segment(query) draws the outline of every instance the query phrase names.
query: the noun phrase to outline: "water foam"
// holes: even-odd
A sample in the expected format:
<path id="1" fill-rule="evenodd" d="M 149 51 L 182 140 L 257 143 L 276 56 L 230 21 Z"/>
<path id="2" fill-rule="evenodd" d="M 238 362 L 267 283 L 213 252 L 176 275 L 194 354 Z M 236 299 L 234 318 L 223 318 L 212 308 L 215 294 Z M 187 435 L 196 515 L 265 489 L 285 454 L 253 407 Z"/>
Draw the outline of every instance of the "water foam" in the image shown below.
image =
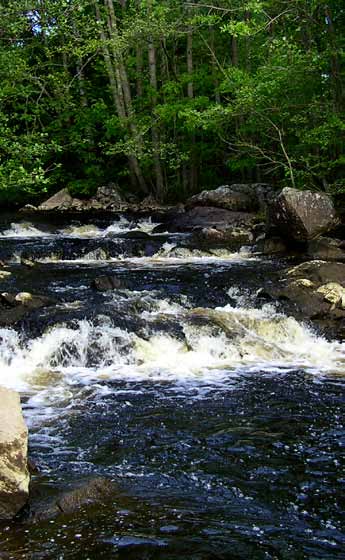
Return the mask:
<path id="1" fill-rule="evenodd" d="M 100 238 L 123 234 L 136 230 L 145 233 L 151 233 L 153 230 L 159 223 L 153 222 L 151 218 L 145 219 L 141 219 L 138 221 L 131 221 L 122 215 L 118 220 L 107 227 L 103 229 L 92 224 L 79 225 L 73 226 L 73 225 L 59 231 L 61 235 L 70 237 L 87 238 Z"/>
<path id="2" fill-rule="evenodd" d="M 336 342 L 329 342 L 295 319 L 277 312 L 274 307 L 267 305 L 260 309 L 226 307 L 214 309 L 197 309 L 187 310 L 170 302 L 160 303 L 152 312 L 170 313 L 182 327 L 183 335 L 178 337 L 164 333 L 157 334 L 143 338 L 114 326 L 108 317 L 100 317 L 95 324 L 82 319 L 73 326 L 55 326 L 38 338 L 26 341 L 13 329 L 0 329 L 0 383 L 20 390 L 39 391 L 47 385 L 68 385 L 89 384 L 98 379 L 177 379 L 192 380 L 205 379 L 210 382 L 218 376 L 225 377 L 248 366 L 255 366 L 259 370 L 281 367 L 303 368 L 311 372 L 344 372 L 345 366 L 344 344 Z"/>
<path id="3" fill-rule="evenodd" d="M 151 233 L 155 227 L 160 224 L 153 222 L 151 218 L 141 219 L 138 221 L 131 221 L 122 216 L 119 219 L 107 227 L 103 229 L 93 224 L 70 225 L 57 231 L 54 233 L 41 230 L 29 222 L 11 223 L 9 228 L 0 233 L 0 237 L 11 238 L 42 237 L 49 237 L 56 236 L 61 237 L 84 238 L 100 238 L 115 235 L 124 234 L 134 230 L 146 233 Z"/>
<path id="4" fill-rule="evenodd" d="M 0 237 L 20 238 L 33 237 L 48 237 L 52 234 L 50 234 L 38 229 L 30 223 L 26 222 L 20 223 L 12 223 L 9 229 L 3 231 L 0 235 Z"/>

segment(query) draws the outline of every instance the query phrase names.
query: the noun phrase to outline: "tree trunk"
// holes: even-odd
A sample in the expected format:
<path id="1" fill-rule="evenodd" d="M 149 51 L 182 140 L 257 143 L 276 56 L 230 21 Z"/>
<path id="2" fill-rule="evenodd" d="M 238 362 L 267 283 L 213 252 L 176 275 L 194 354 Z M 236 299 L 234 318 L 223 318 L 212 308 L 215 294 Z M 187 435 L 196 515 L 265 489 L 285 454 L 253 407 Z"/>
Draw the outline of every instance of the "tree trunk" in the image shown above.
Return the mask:
<path id="1" fill-rule="evenodd" d="M 164 200 L 166 192 L 160 156 L 160 136 L 158 128 L 154 120 L 155 118 L 155 108 L 157 104 L 158 93 L 157 72 L 156 50 L 152 36 L 149 39 L 148 51 L 149 67 L 150 84 L 152 91 L 152 118 L 153 120 L 151 130 L 153 149 L 154 166 L 155 170 L 156 193 L 158 200 Z M 148 6 L 151 13 L 152 4 L 149 0 Z"/>
<path id="2" fill-rule="evenodd" d="M 212 54 L 211 57 L 212 70 L 214 82 L 215 92 L 215 99 L 218 104 L 222 103 L 221 102 L 219 91 L 219 81 L 217 75 L 217 67 L 216 60 L 215 45 L 214 28 L 210 26 L 210 46 Z"/>
<path id="3" fill-rule="evenodd" d="M 107 38 L 104 29 L 98 4 L 98 0 L 94 0 L 97 23 L 98 23 L 102 49 L 112 95 L 118 116 L 128 131 L 129 137 L 136 143 L 138 139 L 133 121 L 131 119 L 131 115 L 130 91 L 128 94 L 128 78 L 127 84 L 123 84 L 126 79 L 126 74 L 125 70 L 122 66 L 121 58 L 114 52 L 112 57 L 108 47 Z M 141 191 L 146 194 L 147 192 L 147 187 L 143 177 L 138 158 L 135 154 L 128 154 L 129 167 L 132 183 L 139 185 Z M 108 10 L 108 26 L 110 38 L 114 32 L 117 36 L 117 31 L 115 15 L 112 0 L 104 0 L 105 6 Z M 129 98 L 126 103 L 126 94 Z"/>
<path id="4" fill-rule="evenodd" d="M 327 26 L 330 39 L 330 43 L 332 51 L 331 58 L 331 68 L 332 78 L 334 83 L 335 97 L 335 104 L 337 109 L 340 110 L 342 109 L 343 101 L 343 87 L 341 77 L 341 72 L 337 46 L 336 37 L 332 16 L 330 9 L 327 5 L 325 8 L 325 13 Z"/>
<path id="5" fill-rule="evenodd" d="M 187 71 L 189 76 L 188 87 L 188 98 L 192 101 L 194 98 L 194 90 L 193 73 L 194 69 L 193 52 L 193 28 L 189 24 L 187 32 Z M 196 144 L 195 133 L 193 133 L 191 140 L 191 156 L 189 178 L 189 188 L 190 192 L 194 193 L 196 189 L 197 183 L 197 172 L 196 149 Z"/>

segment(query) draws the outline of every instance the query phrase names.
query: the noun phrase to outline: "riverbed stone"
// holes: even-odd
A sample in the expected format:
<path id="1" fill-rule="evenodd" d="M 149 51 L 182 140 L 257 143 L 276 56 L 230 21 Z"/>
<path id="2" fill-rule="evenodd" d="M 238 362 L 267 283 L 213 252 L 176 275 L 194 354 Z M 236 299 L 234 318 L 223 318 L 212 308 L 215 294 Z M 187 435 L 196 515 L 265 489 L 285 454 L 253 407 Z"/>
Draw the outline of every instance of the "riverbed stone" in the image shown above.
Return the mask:
<path id="1" fill-rule="evenodd" d="M 268 237 L 264 234 L 256 240 L 256 249 L 260 252 L 265 255 L 277 255 L 286 253 L 288 250 L 287 244 L 285 242 L 281 237 L 277 236 L 270 236 Z"/>
<path id="2" fill-rule="evenodd" d="M 23 418 L 19 396 L 16 392 L 6 388 L 0 387 L 0 520 L 8 520 L 13 519 L 18 512 L 23 508 L 28 499 L 30 478 L 27 466 L 28 431 Z"/>
<path id="3" fill-rule="evenodd" d="M 318 237 L 334 228 L 337 223 L 337 218 L 334 206 L 332 200 L 327 194 L 323 193 L 308 191 L 301 191 L 288 187 L 283 189 L 270 205 L 269 214 L 271 224 L 277 227 L 279 231 L 288 239 L 299 242 L 304 242 Z"/>

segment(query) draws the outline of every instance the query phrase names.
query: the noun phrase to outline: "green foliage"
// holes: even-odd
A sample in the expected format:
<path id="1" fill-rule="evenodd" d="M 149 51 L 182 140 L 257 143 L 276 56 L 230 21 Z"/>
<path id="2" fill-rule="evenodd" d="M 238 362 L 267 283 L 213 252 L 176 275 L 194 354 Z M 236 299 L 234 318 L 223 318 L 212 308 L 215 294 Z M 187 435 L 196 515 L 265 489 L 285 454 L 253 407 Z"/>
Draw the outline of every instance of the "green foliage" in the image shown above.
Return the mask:
<path id="1" fill-rule="evenodd" d="M 341 0 L 291 0 L 287 2 L 279 0 L 215 0 L 209 3 L 172 0 L 126 0 L 125 7 L 119 1 L 81 0 L 14 0 L 2 4 L 2 25 L 0 40 L 0 204 L 9 204 L 35 201 L 65 185 L 77 196 L 89 196 L 100 185 L 111 181 L 120 183 L 126 189 L 146 191 L 170 200 L 181 198 L 202 188 L 215 187 L 221 182 L 262 179 L 279 184 L 292 184 L 299 188 L 325 189 L 335 194 L 344 192 L 345 149 L 345 94 L 344 79 L 345 57 L 345 11 Z"/>

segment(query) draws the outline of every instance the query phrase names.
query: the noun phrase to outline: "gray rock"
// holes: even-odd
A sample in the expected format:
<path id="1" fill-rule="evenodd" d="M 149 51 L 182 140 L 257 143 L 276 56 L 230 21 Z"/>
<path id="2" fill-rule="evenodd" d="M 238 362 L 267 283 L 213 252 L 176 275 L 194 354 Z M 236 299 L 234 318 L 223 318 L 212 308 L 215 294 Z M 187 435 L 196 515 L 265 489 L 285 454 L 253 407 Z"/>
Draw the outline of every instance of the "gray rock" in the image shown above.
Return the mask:
<path id="1" fill-rule="evenodd" d="M 39 205 L 38 210 L 43 211 L 56 211 L 67 210 L 71 208 L 73 201 L 73 199 L 69 192 L 67 188 L 64 188 L 51 197 L 43 203 Z"/>
<path id="2" fill-rule="evenodd" d="M 29 204 L 26 204 L 24 207 L 20 208 L 19 212 L 24 213 L 28 213 L 35 212 L 37 211 L 37 207 L 33 205 Z"/>
<path id="3" fill-rule="evenodd" d="M 124 195 L 116 184 L 110 183 L 109 185 L 103 186 L 98 188 L 95 196 L 90 199 L 87 203 L 87 207 L 90 209 L 99 210 L 99 209 L 115 211 L 123 211 L 128 209 L 128 203 Z"/>
<path id="4" fill-rule="evenodd" d="M 0 502 L 0 520 L 8 520 L 13 519 L 18 512 L 22 509 L 28 500 L 30 479 L 27 464 L 28 432 L 23 418 L 19 395 L 14 391 L 0 387 Z"/>
<path id="5" fill-rule="evenodd" d="M 214 190 L 206 190 L 190 198 L 187 202 L 187 207 L 204 206 L 212 206 L 234 211 L 255 212 L 264 209 L 267 202 L 273 195 L 273 190 L 268 184 L 260 183 L 255 183 L 251 184 L 235 184 L 222 186 Z"/>
<path id="6" fill-rule="evenodd" d="M 271 204 L 269 212 L 270 222 L 274 225 L 278 227 L 280 233 L 284 234 L 288 238 L 300 242 L 311 240 L 331 230 L 337 223 L 336 213 L 332 201 L 329 196 L 323 193 L 317 193 L 309 191 L 300 191 L 290 188 L 284 188 Z"/>

